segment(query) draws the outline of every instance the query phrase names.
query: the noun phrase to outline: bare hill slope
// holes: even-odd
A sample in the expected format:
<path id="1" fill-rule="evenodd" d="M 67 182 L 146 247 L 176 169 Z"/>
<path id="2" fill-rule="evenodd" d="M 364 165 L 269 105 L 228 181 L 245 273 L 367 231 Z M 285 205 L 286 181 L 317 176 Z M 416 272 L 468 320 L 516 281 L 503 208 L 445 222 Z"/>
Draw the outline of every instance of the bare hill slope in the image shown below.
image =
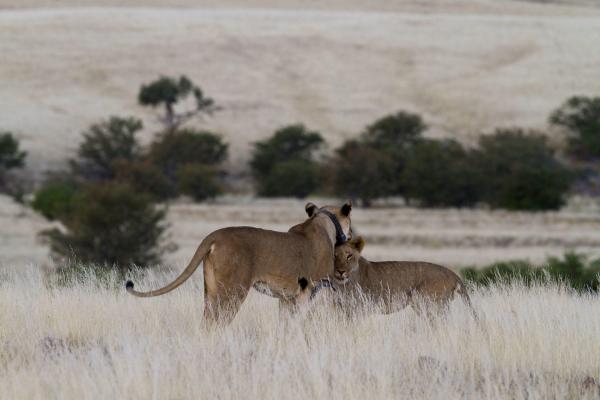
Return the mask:
<path id="1" fill-rule="evenodd" d="M 383 114 L 403 108 L 423 113 L 431 128 L 431 135 L 450 135 L 469 140 L 479 133 L 498 125 L 544 126 L 548 113 L 570 95 L 578 93 L 600 94 L 600 14 L 594 9 L 497 1 L 401 1 L 395 2 L 339 1 L 323 3 L 294 1 L 277 4 L 263 0 L 251 0 L 245 9 L 233 0 L 223 2 L 182 0 L 98 1 L 99 7 L 79 7 L 82 2 L 34 0 L 20 2 L 0 0 L 0 53 L 4 56 L 0 68 L 0 129 L 17 130 L 30 153 L 29 166 L 36 171 L 56 167 L 77 144 L 82 128 L 111 114 L 136 114 L 147 121 L 146 138 L 155 130 L 153 114 L 135 104 L 139 85 L 163 74 L 188 74 L 225 108 L 216 117 L 196 124 L 221 132 L 232 145 L 232 164 L 241 171 L 251 142 L 271 134 L 280 125 L 301 121 L 323 132 L 334 146 Z"/>

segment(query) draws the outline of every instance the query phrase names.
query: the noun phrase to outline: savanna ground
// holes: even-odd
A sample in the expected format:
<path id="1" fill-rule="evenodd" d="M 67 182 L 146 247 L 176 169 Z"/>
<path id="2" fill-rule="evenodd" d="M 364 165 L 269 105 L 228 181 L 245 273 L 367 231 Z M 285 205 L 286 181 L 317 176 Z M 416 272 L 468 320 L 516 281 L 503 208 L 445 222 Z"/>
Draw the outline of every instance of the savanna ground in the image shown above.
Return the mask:
<path id="1" fill-rule="evenodd" d="M 597 398 L 600 373 L 600 320 L 598 296 L 577 294 L 559 287 L 542 285 L 531 288 L 514 285 L 471 290 L 471 298 L 481 322 L 476 324 L 463 302 L 453 302 L 448 314 L 430 322 L 408 309 L 390 316 L 368 315 L 349 320 L 317 301 L 312 313 L 291 320 L 279 316 L 276 300 L 253 292 L 230 327 L 209 331 L 203 325 L 202 273 L 198 272 L 189 282 L 170 294 L 155 299 L 139 299 L 126 294 L 121 279 L 114 278 L 105 286 L 86 278 L 60 286 L 44 266 L 50 265 L 45 246 L 34 241 L 33 227 L 42 228 L 48 224 L 5 199 L 1 224 L 14 230 L 2 230 L 3 253 L 0 286 L 0 398 L 170 398 L 361 398 Z M 371 259 L 422 259 L 446 264 L 456 269 L 464 265 L 479 265 L 495 260 L 527 257 L 534 261 L 572 249 L 599 256 L 600 222 L 597 208 L 574 201 L 562 212 L 532 214 L 477 210 L 418 210 L 407 208 L 354 209 L 353 224 L 368 241 L 365 253 Z M 303 200 L 249 200 L 234 198 L 203 205 L 179 203 L 170 207 L 172 239 L 180 249 L 167 257 L 165 264 L 173 268 L 156 269 L 135 282 L 140 289 L 157 287 L 172 279 L 185 265 L 199 241 L 210 231 L 226 225 L 252 225 L 283 230 L 304 218 Z M 319 205 L 332 200 L 314 199 Z"/>
<path id="2" fill-rule="evenodd" d="M 240 0 L 98 0 L 93 5 L 73 0 L 0 0 L 0 33 L 1 129 L 14 130 L 29 153 L 27 172 L 38 175 L 60 166 L 76 146 L 83 128 L 111 114 L 144 116 L 146 141 L 156 130 L 153 113 L 136 105 L 138 87 L 162 74 L 187 74 L 225 109 L 199 125 L 222 133 L 231 145 L 231 171 L 244 175 L 250 144 L 288 123 L 303 122 L 322 133 L 333 147 L 378 117 L 403 108 L 421 113 L 431 127 L 427 135 L 455 137 L 467 143 L 496 126 L 546 127 L 548 113 L 573 94 L 598 94 L 600 11 L 591 0 L 558 0 L 553 5 L 494 0 L 304 1 Z M 54 284 L 47 248 L 35 236 L 50 223 L 5 197 L 0 197 L 0 399 L 95 398 L 304 398 L 597 398 L 600 375 L 600 298 L 546 285 L 526 288 L 516 285 L 471 290 L 472 301 L 482 322 L 478 325 L 461 302 L 454 303 L 446 316 L 430 322 L 409 309 L 391 316 L 362 316 L 350 321 L 318 303 L 311 315 L 292 320 L 280 319 L 275 300 L 253 292 L 231 326 L 208 332 L 202 324 L 202 273 L 171 294 L 151 300 L 129 297 L 116 277 L 104 287 L 87 278 L 62 287 Z M 569 250 L 600 256 L 600 215 L 598 208 L 575 201 L 562 211 L 536 214 L 478 210 L 354 209 L 354 224 L 367 241 L 365 255 L 371 259 L 428 260 L 457 268 L 521 257 L 537 262 Z M 141 288 L 156 287 L 170 280 L 185 265 L 202 237 L 222 226 L 247 224 L 283 231 L 304 218 L 303 201 L 261 201 L 237 198 L 201 205 L 179 202 L 169 208 L 172 239 L 180 248 L 165 257 L 165 265 L 135 283 Z"/>

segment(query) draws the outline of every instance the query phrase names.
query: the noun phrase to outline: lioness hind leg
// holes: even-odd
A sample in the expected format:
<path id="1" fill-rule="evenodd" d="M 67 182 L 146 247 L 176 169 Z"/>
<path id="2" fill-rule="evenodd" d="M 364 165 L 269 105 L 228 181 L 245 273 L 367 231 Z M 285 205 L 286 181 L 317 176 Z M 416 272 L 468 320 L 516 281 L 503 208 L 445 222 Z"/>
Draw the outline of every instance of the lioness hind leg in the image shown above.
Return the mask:
<path id="1" fill-rule="evenodd" d="M 207 322 L 212 325 L 216 324 L 225 325 L 229 324 L 234 318 L 246 298 L 250 288 L 248 287 L 240 287 L 238 288 L 220 291 L 215 295 L 209 294 L 205 296 L 205 300 L 204 317 Z"/>
<path id="2" fill-rule="evenodd" d="M 224 276 L 215 269 L 213 263 L 209 262 L 205 262 L 204 269 L 204 290 L 205 294 L 204 317 L 206 322 L 212 325 L 217 324 L 227 325 L 232 321 L 248 294 L 251 287 L 249 279 L 239 279 L 239 277 L 232 274 L 228 274 Z"/>

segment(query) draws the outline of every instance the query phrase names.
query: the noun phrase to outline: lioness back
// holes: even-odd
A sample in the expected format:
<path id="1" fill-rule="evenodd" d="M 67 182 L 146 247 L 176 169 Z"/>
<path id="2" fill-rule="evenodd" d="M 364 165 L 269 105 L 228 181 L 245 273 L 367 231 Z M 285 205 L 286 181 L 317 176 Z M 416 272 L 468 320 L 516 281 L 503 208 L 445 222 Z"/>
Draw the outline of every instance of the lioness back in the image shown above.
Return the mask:
<path id="1" fill-rule="evenodd" d="M 313 248 L 315 245 L 300 235 L 291 234 L 283 235 L 279 232 L 259 228 L 242 226 L 243 227 L 227 227 L 214 232 L 216 246 L 212 249 L 213 254 L 221 252 L 233 258 L 240 258 L 246 260 L 255 267 L 254 274 L 259 275 L 267 273 L 277 274 L 284 271 L 288 275 L 307 274 L 311 277 L 312 272 L 318 273 L 322 271 L 314 271 L 317 267 L 316 263 L 317 253 Z M 288 249 L 293 249 L 304 257 L 291 257 Z"/>

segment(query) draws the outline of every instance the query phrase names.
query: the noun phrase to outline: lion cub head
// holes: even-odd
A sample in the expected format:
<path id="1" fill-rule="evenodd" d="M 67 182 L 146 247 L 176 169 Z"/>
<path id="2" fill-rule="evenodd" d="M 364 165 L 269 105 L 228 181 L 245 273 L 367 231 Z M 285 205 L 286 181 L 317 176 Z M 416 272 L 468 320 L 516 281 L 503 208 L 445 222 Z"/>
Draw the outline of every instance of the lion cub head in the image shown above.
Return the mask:
<path id="1" fill-rule="evenodd" d="M 357 271 L 359 267 L 359 260 L 366 241 L 360 236 L 351 240 L 335 248 L 334 277 L 336 283 L 341 284 L 347 283 L 351 275 Z"/>

